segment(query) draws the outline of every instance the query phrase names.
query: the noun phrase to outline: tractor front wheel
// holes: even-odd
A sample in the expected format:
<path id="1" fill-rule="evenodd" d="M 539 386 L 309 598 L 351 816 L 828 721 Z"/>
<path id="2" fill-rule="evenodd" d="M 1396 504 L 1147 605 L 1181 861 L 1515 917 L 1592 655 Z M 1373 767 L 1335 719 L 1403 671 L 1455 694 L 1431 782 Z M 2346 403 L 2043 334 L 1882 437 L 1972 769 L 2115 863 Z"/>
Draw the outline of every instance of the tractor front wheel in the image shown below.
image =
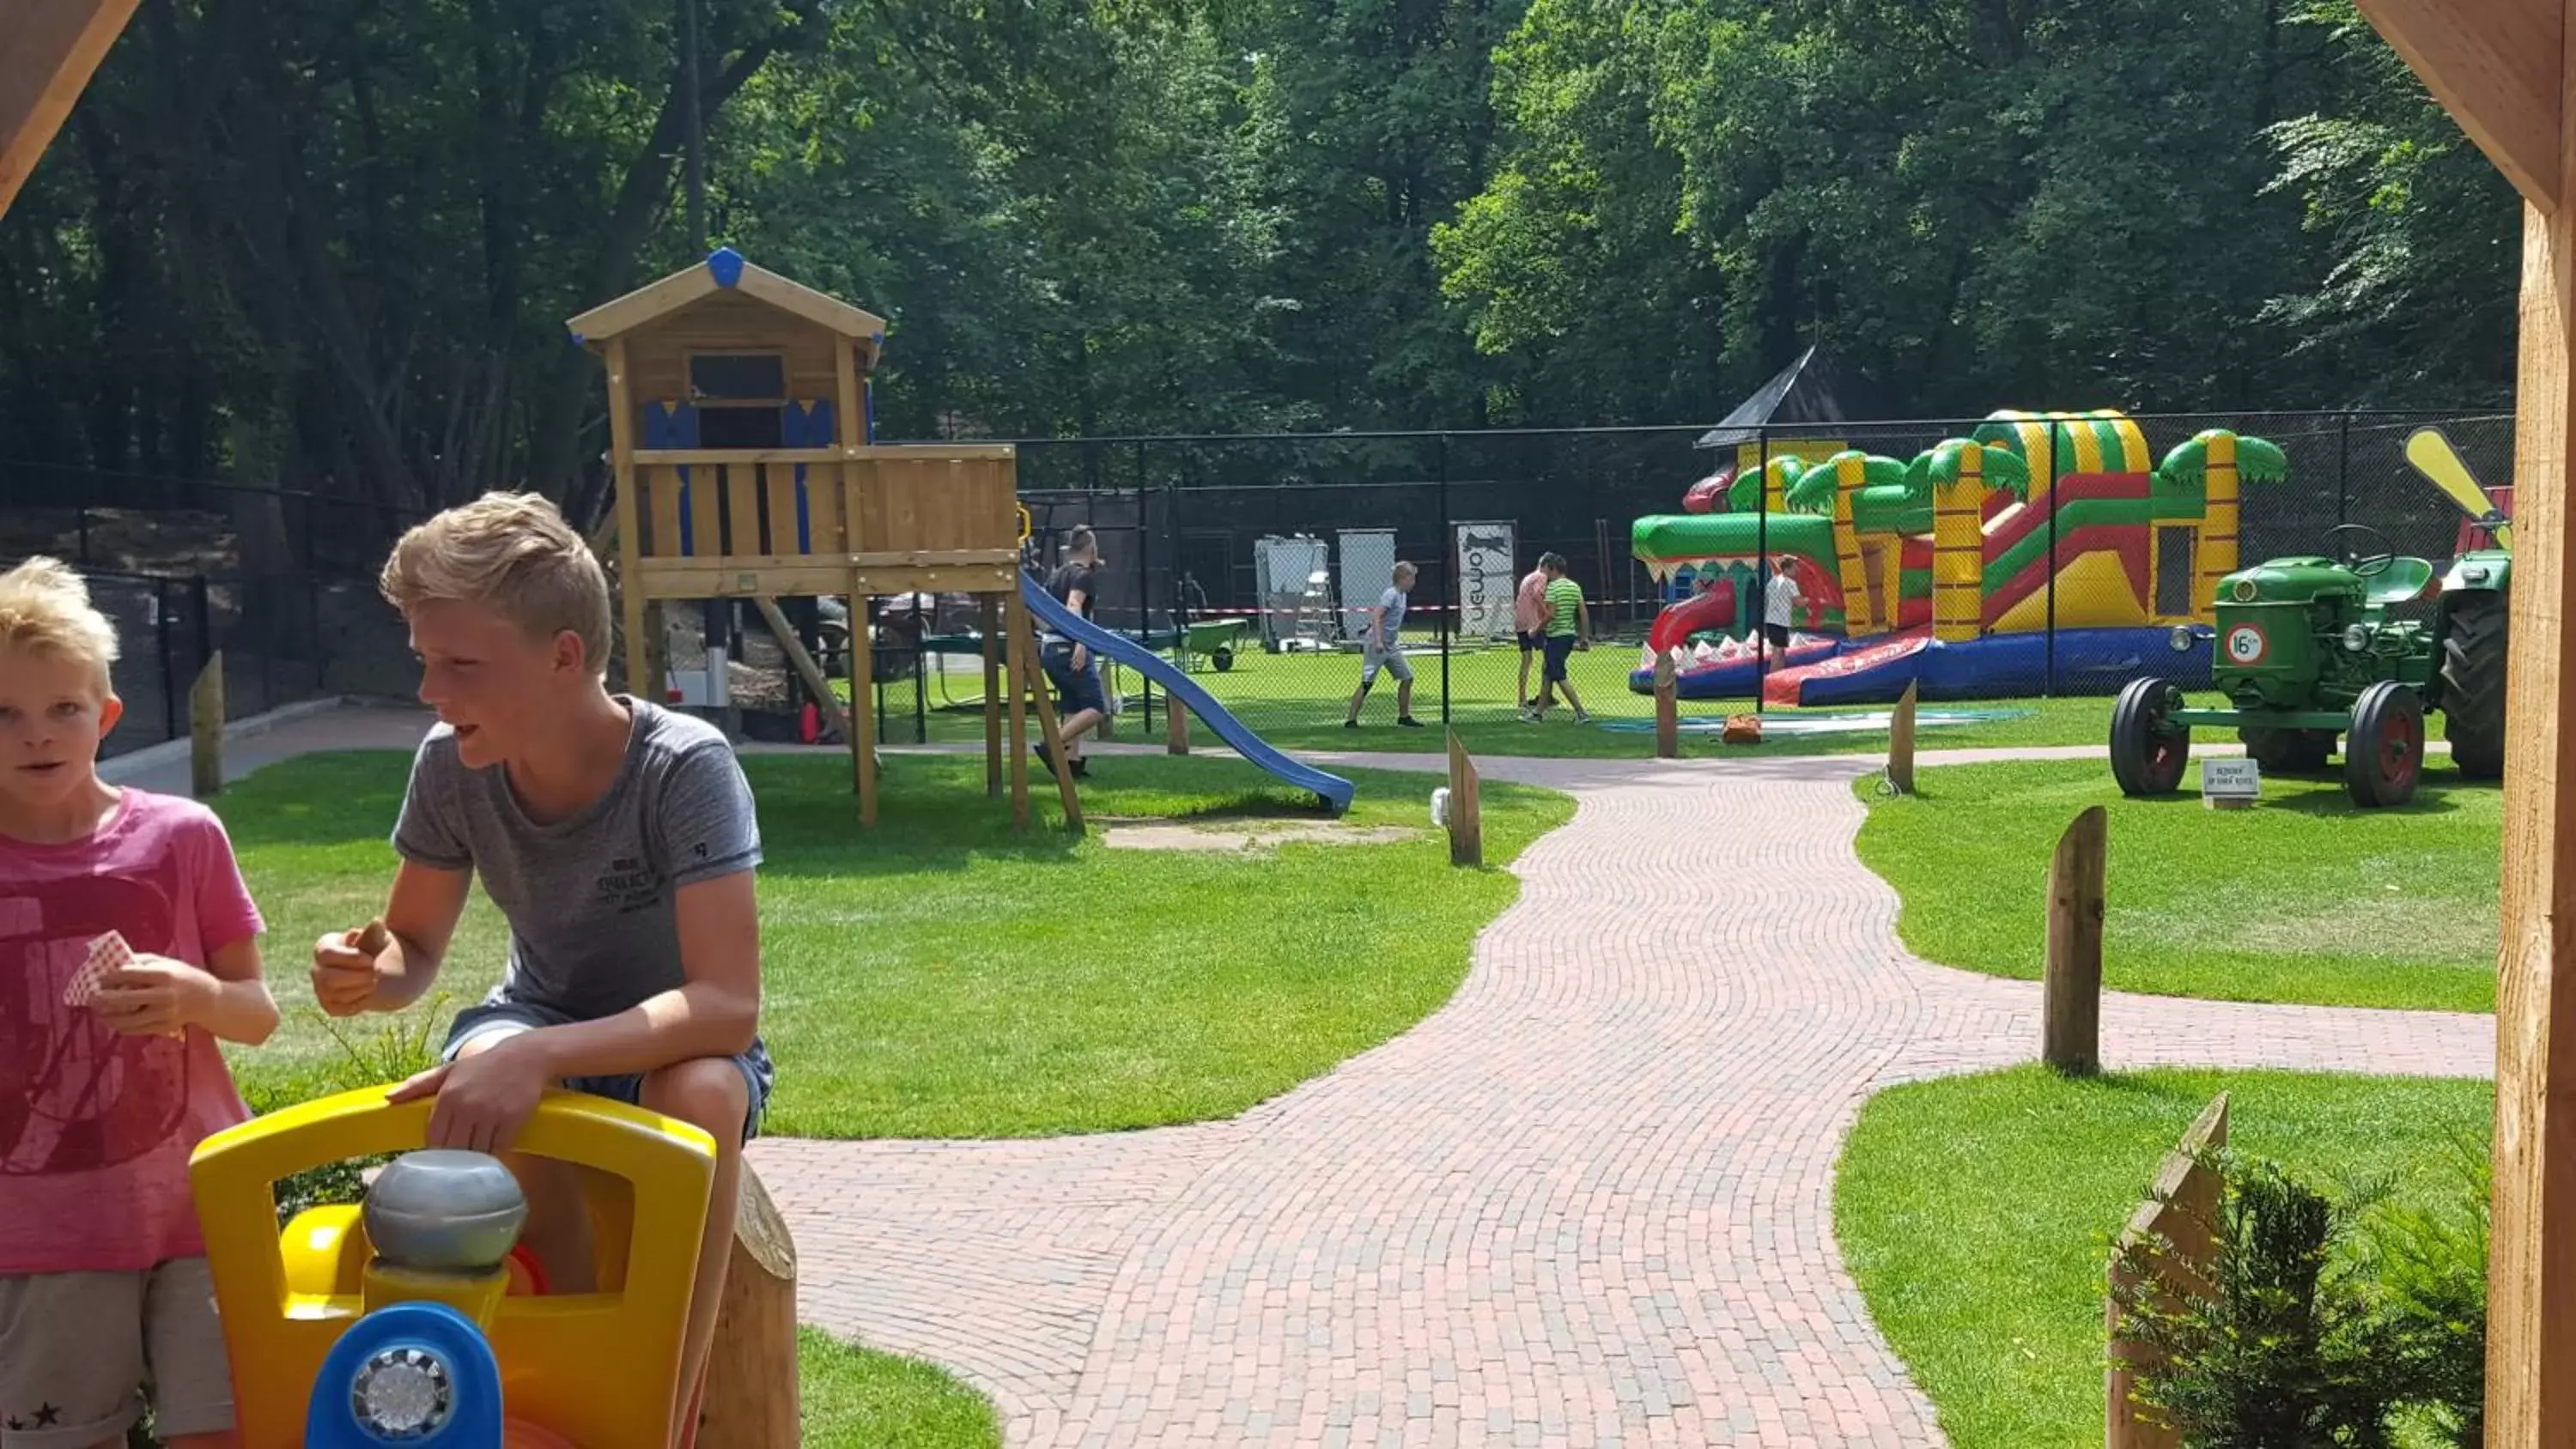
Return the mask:
<path id="1" fill-rule="evenodd" d="M 2356 702 L 2346 742 L 2345 755 L 2347 788 L 2356 805 L 2369 808 L 2405 805 L 2414 796 L 2421 773 L 2425 740 L 2423 710 L 2419 697 L 2405 684 L 2383 680 L 2367 687 Z"/>
<path id="2" fill-rule="evenodd" d="M 2117 697 L 2112 715 L 2109 744 L 2112 773 L 2125 796 L 2168 795 L 2178 788 L 2187 763 L 2189 744 L 2189 727 L 2167 724 L 2166 718 L 2179 695 L 2166 680 L 2150 677 L 2132 681 Z"/>
<path id="3" fill-rule="evenodd" d="M 2441 709 L 2454 767 L 2468 780 L 2500 779 L 2503 767 L 2507 665 L 2506 598 L 2496 593 L 2467 593 L 2452 602 L 2442 665 Z"/>
<path id="4" fill-rule="evenodd" d="M 2329 730 L 2247 727 L 2238 731 L 2249 755 L 2265 774 L 2295 774 L 2314 773 L 2324 768 L 2333 749 L 2335 734 Z"/>

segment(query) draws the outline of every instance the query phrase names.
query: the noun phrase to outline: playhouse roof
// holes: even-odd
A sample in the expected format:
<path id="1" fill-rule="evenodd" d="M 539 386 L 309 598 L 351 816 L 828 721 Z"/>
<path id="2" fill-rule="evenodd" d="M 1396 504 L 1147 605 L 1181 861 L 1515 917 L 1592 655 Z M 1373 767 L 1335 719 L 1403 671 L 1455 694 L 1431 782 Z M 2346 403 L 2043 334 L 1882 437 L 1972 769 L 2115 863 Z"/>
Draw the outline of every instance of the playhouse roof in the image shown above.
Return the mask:
<path id="1" fill-rule="evenodd" d="M 725 290 L 739 293 L 849 338 L 880 344 L 887 325 L 883 318 L 750 263 L 731 248 L 718 248 L 702 262 L 655 281 L 570 319 L 567 325 L 577 341 L 588 344 L 625 334 L 685 309 L 709 296 Z"/>
<path id="2" fill-rule="evenodd" d="M 1712 448 L 1759 441 L 1762 425 L 1852 422 L 1884 415 L 1879 397 L 1864 381 L 1846 373 L 1823 349 L 1812 345 L 1731 411 L 1717 426 L 1697 439 L 1695 447 Z"/>

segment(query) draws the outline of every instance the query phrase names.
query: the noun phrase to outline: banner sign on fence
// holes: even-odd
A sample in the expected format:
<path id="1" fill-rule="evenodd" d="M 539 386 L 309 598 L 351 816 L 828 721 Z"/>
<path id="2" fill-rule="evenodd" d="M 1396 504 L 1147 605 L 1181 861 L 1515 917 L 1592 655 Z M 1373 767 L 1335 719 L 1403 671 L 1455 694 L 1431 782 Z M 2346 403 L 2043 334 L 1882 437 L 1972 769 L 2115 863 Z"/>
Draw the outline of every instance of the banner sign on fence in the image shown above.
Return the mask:
<path id="1" fill-rule="evenodd" d="M 1516 584 L 1516 525 L 1510 521 L 1475 521 L 1456 524 L 1456 540 L 1460 611 L 1459 632 L 1460 636 L 1504 639 L 1513 633 L 1513 603 Z"/>

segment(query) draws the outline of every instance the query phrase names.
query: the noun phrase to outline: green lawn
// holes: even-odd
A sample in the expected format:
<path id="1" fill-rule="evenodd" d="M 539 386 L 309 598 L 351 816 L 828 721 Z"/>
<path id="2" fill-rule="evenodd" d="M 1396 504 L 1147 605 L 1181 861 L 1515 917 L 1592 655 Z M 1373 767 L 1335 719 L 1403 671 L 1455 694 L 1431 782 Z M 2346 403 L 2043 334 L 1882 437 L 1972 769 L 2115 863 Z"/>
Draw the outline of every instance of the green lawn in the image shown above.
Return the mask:
<path id="1" fill-rule="evenodd" d="M 991 1405 L 981 1396 L 930 1365 L 842 1342 L 809 1326 L 800 1333 L 800 1387 L 802 1442 L 809 1449 L 999 1449 L 1000 1426 Z"/>
<path id="2" fill-rule="evenodd" d="M 1836 1198 L 1836 1236 L 1877 1325 L 1933 1403 L 1956 1449 L 2086 1449 L 2104 1436 L 2103 1311 L 2108 1242 L 2140 1200 L 2161 1159 L 2217 1090 L 2232 1092 L 2231 1145 L 2328 1183 L 2390 1178 L 2404 1200 L 2447 1203 L 2455 1192 L 2457 1151 L 2464 1142 L 2483 1151 L 2494 1100 L 2488 1083 L 2253 1073 L 2161 1072 L 2076 1082 L 2035 1067 L 1896 1088 L 1868 1102 L 1841 1157 Z"/>
<path id="3" fill-rule="evenodd" d="M 1629 691 L 1626 676 L 1639 657 L 1635 644 L 1608 644 L 1574 656 L 1570 671 L 1596 721 L 1578 727 L 1561 704 L 1542 725 L 1516 719 L 1517 650 L 1487 649 L 1453 655 L 1450 670 L 1451 723 L 1469 750 L 1478 754 L 1594 758 L 1650 758 L 1654 736 L 1633 726 L 1652 721 L 1652 699 Z M 1292 750 L 1422 751 L 1437 748 L 1438 734 L 1395 728 L 1393 683 L 1382 679 L 1367 705 L 1361 730 L 1341 726 L 1361 666 L 1357 654 L 1260 654 L 1241 654 L 1231 670 L 1220 673 L 1204 666 L 1191 677 L 1272 744 Z M 2014 718 L 1925 727 L 1920 736 L 1922 749 L 2103 743 L 2107 737 L 2109 698 L 2008 698 L 1966 702 L 1958 708 L 2017 712 Z M 934 743 L 981 740 L 980 678 L 962 657 L 951 657 L 952 672 L 927 680 L 927 723 Z M 1882 726 L 1853 732 L 1797 738 L 1778 736 L 1757 747 L 1723 746 L 1713 734 L 1683 734 L 1685 757 L 1884 752 L 1888 739 Z M 1115 738 L 1162 740 L 1162 692 L 1157 688 L 1150 731 L 1143 720 L 1141 675 L 1122 668 L 1113 681 L 1128 701 Z M 884 685 L 887 743 L 915 742 L 915 687 L 910 679 Z M 1441 672 L 1437 653 L 1417 655 L 1416 718 L 1440 726 Z M 1748 700 L 1683 702 L 1683 721 L 1716 720 L 1754 707 Z M 1777 712 L 1784 715 L 1885 714 L 1889 705 Z"/>
<path id="4" fill-rule="evenodd" d="M 1899 937 L 1924 959 L 1990 974 L 2036 979 L 2044 962 L 2045 872 L 2057 838 L 2085 806 L 2104 806 L 2109 849 L 2104 981 L 2113 989 L 2208 998 L 2481 1011 L 2494 1008 L 2501 795 L 2496 786 L 2463 783 L 2437 758 L 2413 804 L 2400 810 L 2357 810 L 2337 779 L 2266 778 L 2262 803 L 2247 812 L 2213 812 L 2199 802 L 2196 766 L 2177 796 L 2145 801 L 2122 797 L 2103 762 L 2079 761 L 1963 766 L 1923 771 L 1914 797 L 1886 798 L 1861 785 L 1870 812 L 1856 842 L 1861 859 L 1903 895 Z"/>
<path id="5" fill-rule="evenodd" d="M 1421 827 L 1401 842 L 1363 845 L 1290 844 L 1262 856 L 1113 849 L 1050 827 L 1016 835 L 1005 803 L 985 799 L 977 758 L 890 757 L 879 828 L 857 828 L 845 762 L 835 757 L 746 759 L 763 820 L 764 1030 L 780 1071 L 769 1132 L 833 1137 L 1042 1135 L 1127 1128 L 1230 1116 L 1404 1030 L 1447 999 L 1464 975 L 1473 936 L 1514 898 L 1518 885 L 1500 866 L 1571 810 L 1565 796 L 1497 783 L 1486 788 L 1487 870 L 1456 872 L 1426 814 L 1433 776 L 1359 771 L 1350 824 Z M 234 1058 L 247 1088 L 275 1093 L 332 1066 L 341 1049 L 309 1006 L 303 964 L 312 939 L 379 911 L 394 859 L 387 843 L 407 765 L 399 753 L 309 756 L 262 771 L 219 797 L 253 891 L 269 918 L 270 977 L 291 1020 L 272 1043 Z M 1098 761 L 1083 796 L 1092 819 L 1299 812 L 1298 801 L 1239 760 L 1142 757 Z M 439 987 L 450 999 L 397 1020 L 426 1033 L 496 980 L 505 953 L 501 921 L 478 891 Z"/>

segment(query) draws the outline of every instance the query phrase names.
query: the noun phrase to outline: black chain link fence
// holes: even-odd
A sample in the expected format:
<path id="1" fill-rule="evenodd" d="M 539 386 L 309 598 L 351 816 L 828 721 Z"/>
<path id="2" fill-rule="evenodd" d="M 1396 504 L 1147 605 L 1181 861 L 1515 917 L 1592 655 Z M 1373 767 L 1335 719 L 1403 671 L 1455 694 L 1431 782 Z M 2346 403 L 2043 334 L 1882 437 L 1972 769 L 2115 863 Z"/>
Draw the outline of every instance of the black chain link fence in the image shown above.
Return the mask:
<path id="1" fill-rule="evenodd" d="M 1742 429 L 1721 439 L 1704 427 L 1021 441 L 1020 494 L 1032 517 L 1031 566 L 1043 569 L 1075 525 L 1093 527 L 1105 553 L 1098 622 L 1142 635 L 1252 728 L 1285 745 L 1339 743 L 1370 620 L 1398 559 L 1417 566 L 1400 644 L 1415 677 L 1410 708 L 1425 723 L 1510 721 L 1539 688 L 1545 654 L 1520 647 L 1513 596 L 1542 555 L 1557 554 L 1586 602 L 1590 647 L 1567 657 L 1564 672 L 1587 711 L 1609 719 L 1651 718 L 1649 635 L 1670 605 L 1714 594 L 1669 626 L 1687 708 L 1704 713 L 1884 699 L 1919 675 L 1925 697 L 2015 698 L 2108 692 L 2136 673 L 2207 670 L 2207 630 L 2167 656 L 2174 624 L 2207 619 L 2211 571 L 2278 555 L 2383 550 L 2447 559 L 2466 537 L 2464 512 L 2406 461 L 2407 438 L 2438 426 L 2483 485 L 2509 483 L 2512 417 L 2387 411 L 2170 415 L 2032 420 L 2033 433 L 1980 418 Z M 399 623 L 373 594 L 374 572 L 410 514 L 299 491 L 0 464 L 0 562 L 43 551 L 83 566 L 124 640 L 122 750 L 185 734 L 187 689 L 214 649 L 223 651 L 231 717 L 328 692 L 408 694 L 412 677 Z M 972 713 L 982 692 L 965 619 L 942 612 L 906 625 L 963 652 L 901 661 L 908 699 L 886 700 L 890 738 L 930 734 L 939 712 Z M 1939 548 L 1931 491 L 1904 478 L 1925 453 L 1972 434 L 1994 441 L 1965 549 Z M 2178 447 L 2212 429 L 2236 435 L 2239 507 L 2233 556 L 2210 468 L 2161 469 Z M 1112 695 L 1156 729 L 1164 702 L 1137 672 L 1111 670 Z M 1781 562 L 1798 587 L 1785 646 L 1761 628 Z M 1635 556 L 1640 518 L 1685 519 L 1648 539 L 1666 552 L 1654 569 Z M 1362 716 L 1374 728 L 1394 719 L 1396 681 L 1382 678 Z M 1735 497 L 1684 503 L 1695 482 L 1731 470 Z M 1847 518 L 1836 513 L 1847 480 L 1820 460 L 1857 451 Z M 1952 615 L 1936 619 L 1937 581 L 1954 578 Z"/>

